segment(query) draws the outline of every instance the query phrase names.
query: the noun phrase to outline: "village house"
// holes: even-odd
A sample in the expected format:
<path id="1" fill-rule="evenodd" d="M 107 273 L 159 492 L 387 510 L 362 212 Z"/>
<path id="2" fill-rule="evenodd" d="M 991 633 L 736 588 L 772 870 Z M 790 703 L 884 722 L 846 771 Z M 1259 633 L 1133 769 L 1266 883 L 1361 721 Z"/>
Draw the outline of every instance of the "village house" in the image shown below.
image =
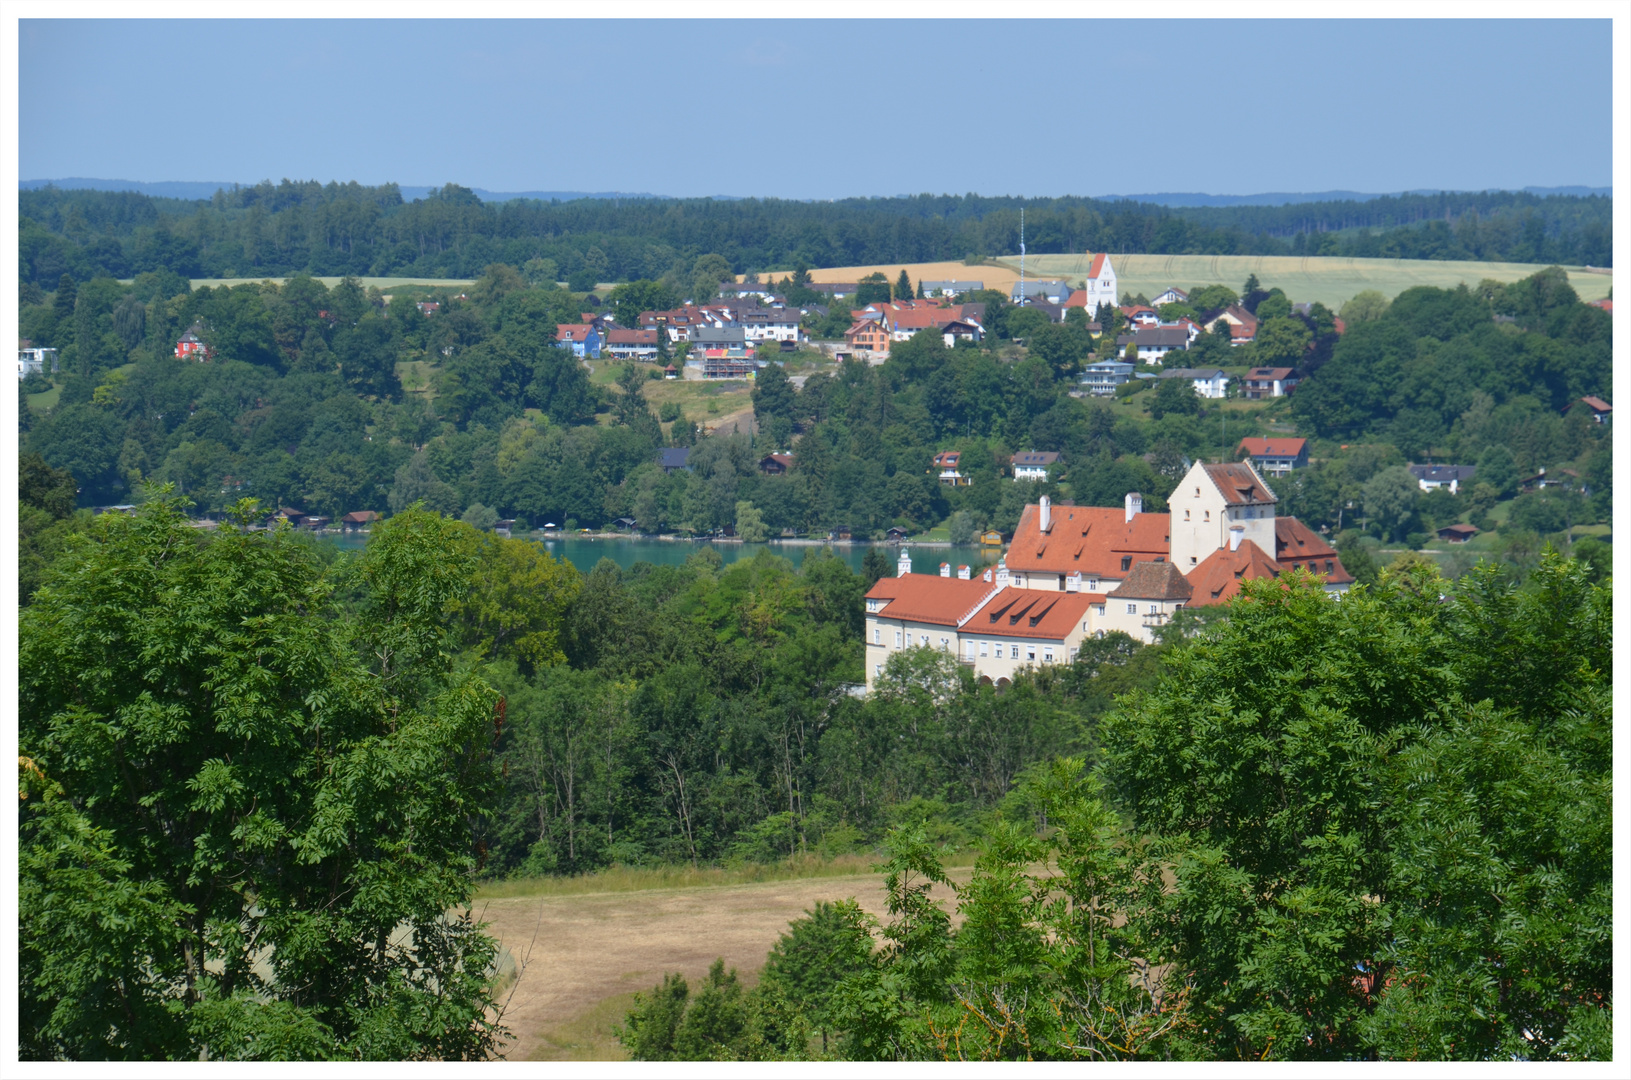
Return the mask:
<path id="1" fill-rule="evenodd" d="M 844 334 L 846 346 L 860 359 L 887 359 L 892 337 L 890 330 L 874 319 L 861 319 L 854 323 Z"/>
<path id="2" fill-rule="evenodd" d="M 793 463 L 792 455 L 784 453 L 771 453 L 760 459 L 758 466 L 760 472 L 767 475 L 783 475 L 790 471 Z"/>
<path id="3" fill-rule="evenodd" d="M 1033 300 L 1044 300 L 1051 304 L 1062 304 L 1072 295 L 1072 289 L 1064 280 L 1027 280 L 1023 282 L 1016 281 L 1010 291 L 1010 301 L 1016 304 Z"/>
<path id="4" fill-rule="evenodd" d="M 1159 308 L 1165 305 L 1175 303 L 1188 304 L 1189 295 L 1186 291 L 1172 286 L 1157 296 L 1151 302 L 1152 306 Z"/>
<path id="5" fill-rule="evenodd" d="M 1136 328 L 1153 328 L 1159 325 L 1161 321 L 1159 314 L 1154 308 L 1143 305 L 1129 305 L 1120 309 L 1124 317 Z"/>
<path id="6" fill-rule="evenodd" d="M 177 358 L 186 359 L 195 359 L 202 361 L 208 359 L 211 355 L 208 347 L 202 340 L 203 327 L 199 323 L 195 323 L 183 333 L 177 343 L 174 354 Z"/>
<path id="7" fill-rule="evenodd" d="M 976 579 L 962 566 L 953 578 L 949 564 L 942 564 L 939 576 L 911 573 L 910 557 L 903 551 L 896 578 L 881 578 L 865 596 L 866 681 L 871 690 L 893 654 L 912 647 L 939 650 L 970 669 L 979 684 L 1005 687 L 1024 668 L 1073 661 L 1088 630 L 1086 612 L 1093 599 L 1085 594 L 1047 594 L 1014 588 L 989 569 Z"/>
<path id="8" fill-rule="evenodd" d="M 938 478 L 941 483 L 953 486 L 966 486 L 972 483 L 972 479 L 959 472 L 959 466 L 961 455 L 959 451 L 942 451 L 936 455 L 933 461 L 933 467 L 939 470 Z"/>
<path id="9" fill-rule="evenodd" d="M 1341 592 L 1353 584 L 1354 578 L 1342 567 L 1338 553 L 1330 544 L 1296 518 L 1276 517 L 1275 522 L 1275 543 L 1273 560 L 1282 570 L 1301 569 L 1325 579 L 1326 591 Z"/>
<path id="10" fill-rule="evenodd" d="M 691 356 L 698 358 L 741 358 L 747 354 L 745 329 L 738 327 L 695 326 L 690 330 Z"/>
<path id="11" fill-rule="evenodd" d="M 341 520 L 342 528 L 346 531 L 355 531 L 369 527 L 379 519 L 380 515 L 376 511 L 358 511 L 346 513 Z"/>
<path id="12" fill-rule="evenodd" d="M 1465 523 L 1457 523 L 1436 530 L 1438 538 L 1449 543 L 1466 543 L 1480 531 L 1476 526 Z"/>
<path id="13" fill-rule="evenodd" d="M 1099 361 L 1085 366 L 1079 380 L 1080 384 L 1093 396 L 1111 396 L 1116 392 L 1116 388 L 1130 380 L 1133 376 L 1135 365 L 1124 361 Z"/>
<path id="14" fill-rule="evenodd" d="M 1191 586 L 1177 568 L 1162 557 L 1136 564 L 1127 577 L 1094 604 L 1094 614 L 1101 617 L 1095 621 L 1094 633 L 1121 631 L 1138 640 L 1151 641 L 1156 630 L 1170 622 L 1173 616 L 1191 600 L 1193 593 Z"/>
<path id="15" fill-rule="evenodd" d="M 1160 366 L 1168 353 L 1175 350 L 1187 350 L 1191 341 L 1186 328 L 1156 326 L 1146 328 L 1141 328 L 1130 334 L 1119 335 L 1116 340 L 1118 354 L 1123 353 L 1128 345 L 1135 346 L 1138 361 Z"/>
<path id="16" fill-rule="evenodd" d="M 58 372 L 58 350 L 54 348 L 32 347 L 27 341 L 19 348 L 18 361 L 18 376 L 21 381 L 30 373 L 49 374 Z"/>
<path id="17" fill-rule="evenodd" d="M 1207 331 L 1214 331 L 1219 321 L 1229 326 L 1231 338 L 1231 346 L 1237 346 L 1249 343 L 1255 339 L 1258 323 L 1257 317 L 1237 304 L 1229 306 L 1204 322 Z"/>
<path id="18" fill-rule="evenodd" d="M 1220 368 L 1176 368 L 1162 371 L 1159 377 L 1165 379 L 1185 379 L 1191 382 L 1196 394 L 1206 399 L 1222 400 L 1226 395 L 1230 377 Z"/>
<path id="19" fill-rule="evenodd" d="M 574 356 L 580 359 L 589 358 L 599 359 L 601 352 L 601 334 L 594 326 L 587 324 L 557 324 L 557 343 L 570 348 Z"/>
<path id="20" fill-rule="evenodd" d="M 782 342 L 799 342 L 809 340 L 800 326 L 801 312 L 796 309 L 755 308 L 736 310 L 736 323 L 744 332 L 745 339 L 751 346 L 767 340 Z"/>
<path id="21" fill-rule="evenodd" d="M 439 302 L 433 301 L 418 301 L 415 306 L 422 316 L 429 316 L 437 312 L 440 306 Z"/>
<path id="22" fill-rule="evenodd" d="M 1014 454 L 1011 462 L 1013 477 L 1016 482 L 1025 481 L 1045 481 L 1049 479 L 1050 472 L 1062 463 L 1062 454 L 1055 452 L 1044 452 L 1027 451 Z"/>
<path id="23" fill-rule="evenodd" d="M 1584 405 L 1591 411 L 1593 421 L 1600 424 L 1608 423 L 1611 418 L 1612 406 L 1598 396 L 1587 396 L 1580 399 L 1579 403 Z"/>
<path id="24" fill-rule="evenodd" d="M 666 474 L 682 470 L 690 471 L 688 460 L 691 448 L 685 447 L 663 448 L 658 450 L 658 464 Z"/>
<path id="25" fill-rule="evenodd" d="M 1285 367 L 1256 367 L 1249 372 L 1244 382 L 1244 396 L 1251 400 L 1260 400 L 1285 396 L 1299 381 L 1294 375 L 1294 369 Z"/>
<path id="26" fill-rule="evenodd" d="M 1435 465 L 1424 465 L 1412 464 L 1407 466 L 1409 472 L 1416 479 L 1421 490 L 1430 492 L 1436 489 L 1445 488 L 1452 494 L 1457 494 L 1462 485 L 1471 483 L 1477 466 Z"/>
<path id="27" fill-rule="evenodd" d="M 614 357 L 619 359 L 648 361 L 657 359 L 658 353 L 658 330 L 613 328 L 606 333 L 606 350 Z"/>
<path id="28" fill-rule="evenodd" d="M 1283 476 L 1294 470 L 1308 466 L 1307 440 L 1303 438 L 1262 438 L 1248 437 L 1242 439 L 1236 450 L 1236 456 L 1249 461 L 1263 476 L 1276 477 Z"/>
<path id="29" fill-rule="evenodd" d="M 700 363 L 701 375 L 706 380 L 731 379 L 746 379 L 755 377 L 764 365 L 749 356 L 717 355 L 711 350 Z"/>
<path id="30" fill-rule="evenodd" d="M 919 287 L 927 297 L 949 297 L 982 290 L 986 287 L 983 281 L 940 280 L 942 281 L 920 281 Z"/>

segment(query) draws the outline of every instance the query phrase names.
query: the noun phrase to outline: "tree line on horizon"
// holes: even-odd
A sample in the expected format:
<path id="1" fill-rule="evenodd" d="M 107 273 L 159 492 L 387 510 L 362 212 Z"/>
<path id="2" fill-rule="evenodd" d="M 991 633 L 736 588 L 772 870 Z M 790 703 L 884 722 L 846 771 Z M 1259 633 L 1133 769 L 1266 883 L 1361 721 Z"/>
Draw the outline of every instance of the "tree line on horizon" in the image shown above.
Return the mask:
<path id="1" fill-rule="evenodd" d="M 1164 254 L 1336 256 L 1502 261 L 1612 266 L 1611 197 L 1496 192 L 1390 196 L 1361 202 L 1310 203 L 1275 207 L 1183 207 L 1071 197 L 1038 200 L 970 195 L 852 199 L 818 202 L 772 199 L 587 199 L 550 203 L 521 199 L 485 204 L 469 189 L 450 184 L 407 203 L 396 186 L 283 181 L 219 191 L 209 200 L 165 199 L 137 193 L 42 188 L 19 192 L 21 281 L 48 290 L 62 275 L 127 277 L 162 270 L 188 277 L 263 277 L 295 274 L 475 277 L 489 264 L 547 260 L 580 290 L 600 282 L 654 279 L 707 253 L 718 253 L 740 272 L 785 268 L 931 262 L 1005 255 L 1018 250 L 1020 207 L 1026 208 L 1026 248 L 1037 255 L 1089 251 Z"/>

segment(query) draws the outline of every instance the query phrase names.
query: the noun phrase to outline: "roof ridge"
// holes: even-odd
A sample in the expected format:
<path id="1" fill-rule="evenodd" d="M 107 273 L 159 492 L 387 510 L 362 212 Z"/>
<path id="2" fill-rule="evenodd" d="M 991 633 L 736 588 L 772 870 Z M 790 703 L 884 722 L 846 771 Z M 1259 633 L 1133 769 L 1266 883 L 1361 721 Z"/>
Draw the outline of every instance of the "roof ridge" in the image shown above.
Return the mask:
<path id="1" fill-rule="evenodd" d="M 1003 590 L 1009 586 L 1005 584 L 995 584 L 991 590 L 983 595 L 979 601 L 961 617 L 956 621 L 955 628 L 960 629 Z"/>

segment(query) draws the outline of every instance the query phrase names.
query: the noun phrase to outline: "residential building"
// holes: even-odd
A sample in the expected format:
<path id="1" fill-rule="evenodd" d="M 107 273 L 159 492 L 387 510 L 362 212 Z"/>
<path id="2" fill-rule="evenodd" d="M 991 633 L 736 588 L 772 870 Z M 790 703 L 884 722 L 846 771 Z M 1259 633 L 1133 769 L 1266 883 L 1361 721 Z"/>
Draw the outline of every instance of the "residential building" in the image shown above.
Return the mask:
<path id="1" fill-rule="evenodd" d="M 606 332 L 606 349 L 615 358 L 646 361 L 655 360 L 658 355 L 658 329 L 618 329 L 614 328 Z"/>
<path id="2" fill-rule="evenodd" d="M 1014 454 L 1011 462 L 1014 481 L 1047 481 L 1051 471 L 1055 470 L 1062 462 L 1062 454 L 1055 452 L 1044 452 L 1027 451 Z"/>
<path id="3" fill-rule="evenodd" d="M 1168 623 L 1176 612 L 1190 602 L 1194 591 L 1181 572 L 1163 557 L 1135 564 L 1128 576 L 1103 597 L 1101 617 L 1093 621 L 1095 634 L 1119 631 L 1146 642 L 1153 639 L 1154 631 Z"/>
<path id="4" fill-rule="evenodd" d="M 207 345 L 202 340 L 203 327 L 199 323 L 195 323 L 183 333 L 177 343 L 174 354 L 177 358 L 188 359 L 207 360 L 211 354 Z"/>
<path id="5" fill-rule="evenodd" d="M 1609 422 L 1611 418 L 1612 406 L 1601 398 L 1594 396 L 1587 396 L 1580 399 L 1580 403 L 1589 408 L 1596 423 L 1601 424 Z"/>
<path id="6" fill-rule="evenodd" d="M 1162 364 L 1167 354 L 1174 350 L 1188 350 L 1190 341 L 1187 329 L 1180 327 L 1155 326 L 1138 329 L 1130 334 L 1119 335 L 1116 342 L 1118 354 L 1122 354 L 1128 345 L 1134 345 L 1140 362 L 1158 365 Z"/>
<path id="7" fill-rule="evenodd" d="M 1250 463 L 1211 464 L 1196 462 L 1168 498 L 1171 530 L 1170 560 L 1186 574 L 1218 548 L 1238 546 L 1235 540 L 1250 540 L 1266 553 L 1275 549 L 1275 497 Z"/>
<path id="8" fill-rule="evenodd" d="M 745 356 L 747 351 L 745 330 L 741 327 L 693 326 L 690 331 L 691 355 L 698 358 L 740 358 Z"/>
<path id="9" fill-rule="evenodd" d="M 658 450 L 658 463 L 665 473 L 670 473 L 680 470 L 690 471 L 688 460 L 691 448 L 685 447 L 663 448 Z"/>
<path id="10" fill-rule="evenodd" d="M 1129 305 L 1120 309 L 1124 317 L 1136 328 L 1152 328 L 1160 325 L 1159 313 L 1152 307 L 1144 305 Z"/>
<path id="11" fill-rule="evenodd" d="M 1046 496 L 1023 509 L 1002 565 L 1016 587 L 1057 591 L 1103 593 L 1123 581 L 1137 563 L 1170 557 L 1169 514 L 1143 512 L 1141 494 L 1129 493 L 1122 508 L 1067 506 L 1054 507 Z"/>
<path id="12" fill-rule="evenodd" d="M 1191 382 L 1196 394 L 1207 399 L 1222 400 L 1226 395 L 1230 377 L 1220 368 L 1175 368 L 1162 371 L 1159 377 L 1165 379 L 1185 379 Z"/>
<path id="13" fill-rule="evenodd" d="M 1027 280 L 1022 283 L 1016 281 L 1010 291 L 1010 302 L 1020 303 L 1023 297 L 1025 301 L 1041 299 L 1053 304 L 1062 304 L 1072 295 L 1072 289 L 1064 280 Z"/>
<path id="14" fill-rule="evenodd" d="M 1099 361 L 1085 367 L 1079 380 L 1081 385 L 1093 396 L 1109 396 L 1115 393 L 1116 388 L 1132 378 L 1135 367 L 1132 363 L 1121 361 Z"/>
<path id="15" fill-rule="evenodd" d="M 1175 303 L 1188 304 L 1188 292 L 1174 287 L 1168 289 L 1154 298 L 1151 303 L 1156 309 L 1168 304 Z"/>
<path id="16" fill-rule="evenodd" d="M 941 280 L 943 281 L 922 281 L 918 284 L 927 297 L 948 297 L 973 292 L 982 291 L 985 287 L 985 282 L 979 281 Z"/>
<path id="17" fill-rule="evenodd" d="M 1256 316 L 1239 305 L 1231 305 L 1207 320 L 1204 327 L 1212 332 L 1220 321 L 1230 326 L 1231 346 L 1239 346 L 1250 342 L 1255 339 L 1258 323 Z"/>
<path id="18" fill-rule="evenodd" d="M 933 461 L 934 468 L 940 471 L 938 478 L 941 483 L 953 486 L 966 486 L 972 483 L 971 478 L 966 476 L 959 471 L 960 451 L 942 451 L 936 455 Z"/>
<path id="19" fill-rule="evenodd" d="M 368 527 L 380 519 L 379 513 L 371 511 L 359 511 L 346 513 L 341 520 L 342 527 L 347 531 L 354 531 Z"/>
<path id="20" fill-rule="evenodd" d="M 792 455 L 783 453 L 771 453 L 761 459 L 758 466 L 761 473 L 769 475 L 783 475 L 790 471 L 793 461 Z"/>
<path id="21" fill-rule="evenodd" d="M 977 323 L 961 320 L 952 320 L 941 325 L 942 336 L 946 347 L 951 348 L 959 341 L 968 341 L 977 343 L 983 339 L 983 328 Z"/>
<path id="22" fill-rule="evenodd" d="M 1090 317 L 1095 317 L 1104 305 L 1116 305 L 1118 296 L 1117 279 L 1110 257 L 1104 253 L 1091 255 L 1090 266 L 1085 276 L 1082 292 L 1086 295 L 1082 306 L 1087 308 Z"/>
<path id="23" fill-rule="evenodd" d="M 1408 470 L 1416 479 L 1421 490 L 1426 492 L 1445 487 L 1452 494 L 1457 494 L 1462 485 L 1471 483 L 1477 466 L 1435 465 L 1419 465 L 1413 464 L 1407 466 Z"/>
<path id="24" fill-rule="evenodd" d="M 986 530 L 979 535 L 978 542 L 983 546 L 1000 546 L 1004 542 L 1002 532 L 995 530 Z"/>
<path id="25" fill-rule="evenodd" d="M 1088 630 L 1086 613 L 1094 598 L 1084 594 L 1047 595 L 1008 586 L 989 570 L 977 578 L 951 575 L 950 567 L 943 564 L 940 576 L 910 573 L 910 559 L 903 552 L 899 576 L 880 579 L 865 596 L 866 681 L 869 689 L 875 685 L 892 655 L 909 648 L 933 648 L 952 655 L 984 685 L 1007 686 L 1023 668 L 1073 661 Z"/>
<path id="26" fill-rule="evenodd" d="M 1256 367 L 1249 372 L 1244 382 L 1244 396 L 1252 401 L 1286 396 L 1299 380 L 1294 376 L 1294 369 L 1285 367 Z"/>
<path id="27" fill-rule="evenodd" d="M 1464 523 L 1450 525 L 1437 530 L 1437 536 L 1442 540 L 1452 543 L 1466 543 L 1480 531 L 1476 526 Z"/>
<path id="28" fill-rule="evenodd" d="M 557 343 L 570 348 L 574 356 L 581 359 L 600 357 L 602 340 L 600 332 L 594 326 L 587 324 L 557 324 Z"/>
<path id="29" fill-rule="evenodd" d="M 1239 534 L 1231 534 L 1233 547 L 1220 548 L 1207 556 L 1186 576 L 1192 590 L 1191 607 L 1202 607 L 1227 603 L 1237 596 L 1244 581 L 1277 578 L 1282 570 L 1270 556 L 1254 542 L 1239 539 Z"/>
<path id="30" fill-rule="evenodd" d="M 1294 470 L 1308 466 L 1307 440 L 1303 438 L 1257 438 L 1249 437 L 1242 439 L 1236 450 L 1237 457 L 1250 461 L 1255 469 L 1264 476 L 1275 477 L 1283 476 Z"/>
<path id="31" fill-rule="evenodd" d="M 892 339 L 891 331 L 878 320 L 870 319 L 860 319 L 844 334 L 846 345 L 861 359 L 886 359 Z"/>
<path id="32" fill-rule="evenodd" d="M 439 311 L 440 303 L 435 301 L 420 301 L 416 303 L 416 307 L 422 316 L 429 316 Z"/>
<path id="33" fill-rule="evenodd" d="M 58 350 L 54 348 L 21 347 L 18 356 L 18 376 L 20 380 L 31 373 L 50 374 L 59 371 Z"/>
<path id="34" fill-rule="evenodd" d="M 835 300 L 843 299 L 854 295 L 858 288 L 858 283 L 822 282 L 810 282 L 805 287 L 813 291 L 823 293 Z"/>
<path id="35" fill-rule="evenodd" d="M 1352 575 L 1345 570 L 1335 549 L 1319 535 L 1295 518 L 1277 517 L 1275 521 L 1275 545 L 1273 549 L 1273 560 L 1283 569 L 1301 569 L 1324 578 L 1327 592 L 1344 593 L 1354 582 Z"/>
<path id="36" fill-rule="evenodd" d="M 797 309 L 785 308 L 756 308 L 737 310 L 737 322 L 750 346 L 768 340 L 783 342 L 797 342 L 809 340 L 799 325 L 803 314 Z"/>
<path id="37" fill-rule="evenodd" d="M 983 328 L 975 318 L 965 316 L 959 307 L 938 308 L 930 307 L 895 308 L 883 308 L 881 321 L 889 330 L 892 340 L 896 342 L 906 341 L 923 329 L 939 328 L 948 339 L 948 346 L 961 336 L 977 342 L 983 337 Z"/>

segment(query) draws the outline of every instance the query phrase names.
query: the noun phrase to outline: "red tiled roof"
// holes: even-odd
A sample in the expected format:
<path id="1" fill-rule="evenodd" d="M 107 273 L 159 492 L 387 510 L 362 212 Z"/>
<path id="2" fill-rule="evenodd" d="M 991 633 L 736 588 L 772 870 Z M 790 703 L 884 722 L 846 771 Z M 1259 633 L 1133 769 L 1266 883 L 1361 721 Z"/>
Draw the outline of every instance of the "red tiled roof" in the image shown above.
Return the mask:
<path id="1" fill-rule="evenodd" d="M 1255 336 L 1255 325 L 1245 325 L 1230 323 L 1229 326 L 1231 339 L 1252 340 Z"/>
<path id="2" fill-rule="evenodd" d="M 1088 607 L 1104 600 L 1096 594 L 1059 592 L 1008 587 L 987 601 L 962 627 L 964 633 L 985 636 L 1064 639 L 1085 620 Z"/>
<path id="3" fill-rule="evenodd" d="M 1448 533 L 1463 537 L 1470 537 L 1480 531 L 1476 526 L 1466 523 L 1457 523 L 1442 528 L 1436 531 L 1441 535 Z"/>
<path id="4" fill-rule="evenodd" d="M 1590 302 L 1590 306 L 1594 306 L 1611 313 L 1613 309 L 1611 299 L 1603 299 L 1596 301 Z"/>
<path id="5" fill-rule="evenodd" d="M 1330 584 L 1351 584 L 1355 579 L 1342 565 L 1336 551 L 1325 540 L 1294 517 L 1277 517 L 1275 561 L 1284 569 L 1301 568 L 1324 577 Z M 1328 561 L 1333 568 L 1329 571 L 1325 568 Z"/>
<path id="6" fill-rule="evenodd" d="M 1241 440 L 1237 452 L 1253 457 L 1272 456 L 1283 456 L 1296 457 L 1302 454 L 1306 446 L 1306 438 L 1258 438 L 1248 437 Z"/>
<path id="7" fill-rule="evenodd" d="M 960 451 L 944 451 L 937 454 L 933 460 L 933 464 L 937 466 L 956 467 L 960 459 Z"/>
<path id="8" fill-rule="evenodd" d="M 1249 379 L 1283 380 L 1290 376 L 1294 369 L 1287 367 L 1270 368 L 1266 367 L 1258 367 L 1251 370 L 1248 375 Z"/>
<path id="9" fill-rule="evenodd" d="M 1581 401 L 1596 412 L 1612 412 L 1612 406 L 1601 398 L 1594 396 L 1586 396 L 1581 399 Z"/>
<path id="10" fill-rule="evenodd" d="M 1133 563 L 1167 557 L 1170 551 L 1169 514 L 1139 513 L 1128 523 L 1122 508 L 1056 506 L 1052 510 L 1052 523 L 1048 535 L 1040 531 L 1040 507 L 1034 503 L 1023 510 L 1005 559 L 1011 571 L 1065 574 L 1080 572 L 1086 577 L 1105 577 L 1119 581 L 1126 572 L 1120 567 L 1123 557 L 1131 557 Z"/>
<path id="11" fill-rule="evenodd" d="M 583 324 L 557 324 L 557 340 L 579 342 L 586 340 L 593 327 Z"/>
<path id="12" fill-rule="evenodd" d="M 1274 503 L 1278 500 L 1262 483 L 1255 471 L 1246 464 L 1204 464 L 1203 469 L 1228 503 L 1235 505 Z"/>
<path id="13" fill-rule="evenodd" d="M 657 330 L 611 329 L 607 335 L 608 344 L 616 345 L 621 344 L 656 346 L 657 342 Z"/>
<path id="14" fill-rule="evenodd" d="M 1237 550 L 1231 551 L 1226 547 L 1216 550 L 1190 572 L 1187 579 L 1193 591 L 1192 608 L 1226 603 L 1240 593 L 1240 582 L 1244 580 L 1271 579 L 1279 576 L 1281 567 L 1250 539 L 1242 542 Z"/>
<path id="15" fill-rule="evenodd" d="M 869 600 L 884 599 L 888 604 L 875 616 L 890 619 L 944 625 L 954 627 L 997 587 L 979 578 L 969 580 L 922 574 L 909 574 L 900 577 L 880 579 L 866 595 Z"/>
<path id="16" fill-rule="evenodd" d="M 1089 280 L 1098 278 L 1102 270 L 1106 257 L 1105 253 L 1100 253 L 1093 256 L 1093 260 L 1086 276 Z"/>

